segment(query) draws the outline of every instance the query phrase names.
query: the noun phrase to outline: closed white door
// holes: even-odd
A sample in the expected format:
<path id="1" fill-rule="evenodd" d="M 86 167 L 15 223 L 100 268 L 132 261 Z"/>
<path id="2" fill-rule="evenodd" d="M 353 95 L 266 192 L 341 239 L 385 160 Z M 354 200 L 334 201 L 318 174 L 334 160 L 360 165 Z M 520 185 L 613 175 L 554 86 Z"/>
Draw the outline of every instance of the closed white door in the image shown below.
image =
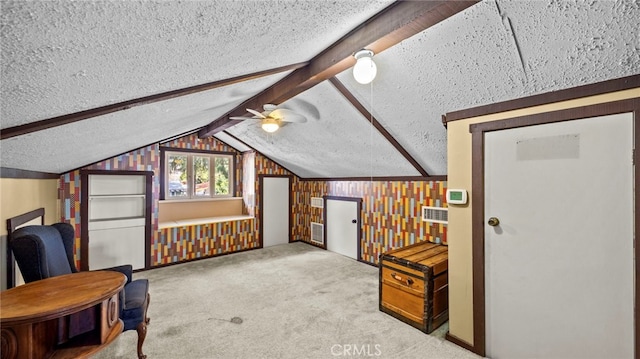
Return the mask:
<path id="1" fill-rule="evenodd" d="M 357 260 L 359 258 L 358 253 L 358 229 L 359 223 L 357 222 L 358 216 L 358 203 L 353 201 L 329 199 L 327 199 L 326 204 L 327 208 L 326 210 L 327 216 L 326 220 L 327 240 L 327 250 L 338 253 Z"/>
<path id="2" fill-rule="evenodd" d="M 633 175 L 632 152 L 633 118 L 630 113 L 490 132 L 485 134 L 485 256 L 486 344 L 487 356 L 493 358 L 630 358 L 634 357 L 634 268 Z M 493 217 L 499 220 L 499 224 L 492 226 L 488 220 Z"/>
<path id="3" fill-rule="evenodd" d="M 263 191 L 262 223 L 263 231 L 262 235 L 263 243 L 263 247 L 266 247 L 275 245 L 289 243 L 289 215 L 290 207 L 289 198 L 290 186 L 288 177 L 263 177 L 262 185 Z"/>

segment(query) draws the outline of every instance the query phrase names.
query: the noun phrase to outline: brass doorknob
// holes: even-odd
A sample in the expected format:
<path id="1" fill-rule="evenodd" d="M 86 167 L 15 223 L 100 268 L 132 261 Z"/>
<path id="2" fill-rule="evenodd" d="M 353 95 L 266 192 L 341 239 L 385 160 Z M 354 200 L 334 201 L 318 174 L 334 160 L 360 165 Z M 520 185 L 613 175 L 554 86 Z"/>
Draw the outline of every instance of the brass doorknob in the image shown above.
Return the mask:
<path id="1" fill-rule="evenodd" d="M 490 217 L 488 221 L 488 225 L 492 226 L 496 226 L 499 225 L 500 222 L 498 218 L 494 217 Z"/>

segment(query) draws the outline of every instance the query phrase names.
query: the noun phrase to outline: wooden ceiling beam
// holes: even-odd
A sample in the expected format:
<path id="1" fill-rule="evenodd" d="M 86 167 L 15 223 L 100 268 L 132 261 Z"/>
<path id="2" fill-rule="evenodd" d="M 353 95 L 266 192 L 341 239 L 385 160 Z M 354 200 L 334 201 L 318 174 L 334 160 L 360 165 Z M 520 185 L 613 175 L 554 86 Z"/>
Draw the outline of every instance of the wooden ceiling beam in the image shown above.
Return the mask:
<path id="1" fill-rule="evenodd" d="M 421 176 L 430 177 L 426 170 L 415 160 L 397 140 L 393 137 L 365 107 L 357 99 L 337 78 L 334 77 L 329 79 L 332 85 L 354 106 L 373 127 L 377 129 L 380 134 L 416 169 L 420 174 Z"/>
<path id="2" fill-rule="evenodd" d="M 129 109 L 133 107 L 154 103 L 213 89 L 263 77 L 287 71 L 291 71 L 307 65 L 307 62 L 289 65 L 225 79 L 152 95 L 112 104 L 100 107 L 64 115 L 16 126 L 5 128 L 0 131 L 0 139 L 4 139 L 22 135 L 87 119 L 115 112 Z"/>
<path id="3" fill-rule="evenodd" d="M 237 124 L 239 121 L 228 119 L 232 116 L 242 116 L 247 115 L 246 108 L 261 109 L 264 104 L 269 103 L 279 104 L 332 77 L 354 65 L 355 59 L 352 55 L 357 51 L 364 48 L 372 50 L 377 54 L 479 2 L 479 0 L 469 1 L 397 1 L 353 30 L 328 48 L 309 61 L 308 65 L 294 71 L 289 75 L 275 84 L 245 101 L 237 107 L 202 128 L 199 132 L 199 137 L 207 137 Z"/>

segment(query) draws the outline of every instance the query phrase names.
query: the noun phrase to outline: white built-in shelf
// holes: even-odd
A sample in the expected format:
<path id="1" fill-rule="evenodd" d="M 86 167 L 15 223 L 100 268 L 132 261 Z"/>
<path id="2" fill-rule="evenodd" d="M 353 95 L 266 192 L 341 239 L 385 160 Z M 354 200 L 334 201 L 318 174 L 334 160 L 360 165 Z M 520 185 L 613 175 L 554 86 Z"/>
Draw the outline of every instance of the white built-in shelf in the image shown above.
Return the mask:
<path id="1" fill-rule="evenodd" d="M 145 226 L 146 217 L 123 217 L 121 218 L 113 218 L 97 220 L 92 220 L 88 222 L 88 230 L 92 231 L 95 230 L 101 230 L 117 228 L 125 228 Z"/>
<path id="2" fill-rule="evenodd" d="M 132 218 L 145 218 L 146 203 L 145 190 L 146 180 L 144 176 L 132 176 L 124 175 L 120 176 L 104 175 L 91 175 L 89 187 L 89 222 L 116 220 L 126 220 Z"/>
<path id="3" fill-rule="evenodd" d="M 105 194 L 101 195 L 92 195 L 90 196 L 90 200 L 98 199 L 111 198 L 144 198 L 146 194 L 122 194 L 108 195 Z"/>
<path id="4" fill-rule="evenodd" d="M 89 269 L 101 269 L 125 263 L 131 264 L 134 269 L 145 268 L 145 257 L 147 214 L 147 176 L 143 174 L 89 174 L 88 203 L 89 209 L 87 217 L 89 257 Z"/>

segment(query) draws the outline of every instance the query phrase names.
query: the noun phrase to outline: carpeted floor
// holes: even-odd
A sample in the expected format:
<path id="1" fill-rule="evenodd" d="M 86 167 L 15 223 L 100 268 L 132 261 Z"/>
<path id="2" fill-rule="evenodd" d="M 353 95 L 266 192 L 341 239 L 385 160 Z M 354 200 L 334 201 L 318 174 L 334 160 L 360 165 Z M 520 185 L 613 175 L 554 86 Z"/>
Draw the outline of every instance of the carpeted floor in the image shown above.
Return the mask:
<path id="1" fill-rule="evenodd" d="M 445 324 L 430 336 L 378 310 L 378 269 L 343 256 L 302 243 L 292 243 L 156 269 L 135 274 L 134 278 L 148 278 L 150 282 L 151 302 L 149 310 L 150 323 L 144 349 L 149 359 L 198 358 L 337 358 L 343 357 L 408 358 L 478 358 L 478 356 L 443 339 L 447 329 Z M 93 358 L 136 358 L 137 332 L 123 332 L 115 342 Z"/>

